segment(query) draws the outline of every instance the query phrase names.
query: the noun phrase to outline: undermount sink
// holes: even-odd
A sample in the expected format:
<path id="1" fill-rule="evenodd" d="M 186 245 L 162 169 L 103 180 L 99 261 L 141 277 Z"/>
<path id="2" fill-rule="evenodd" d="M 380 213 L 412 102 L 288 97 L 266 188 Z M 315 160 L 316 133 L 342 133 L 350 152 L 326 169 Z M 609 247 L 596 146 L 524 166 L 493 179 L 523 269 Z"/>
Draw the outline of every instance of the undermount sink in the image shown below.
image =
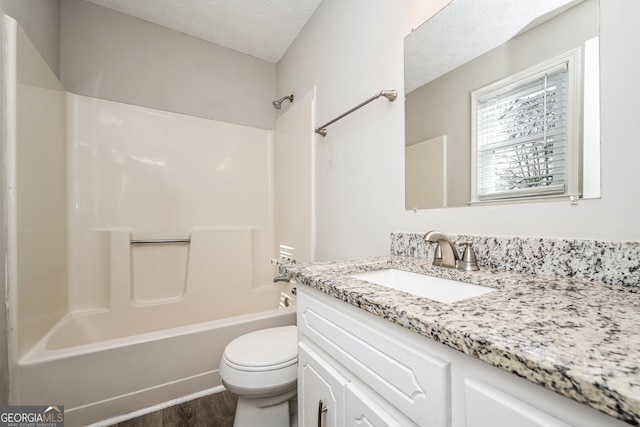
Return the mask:
<path id="1" fill-rule="evenodd" d="M 496 291 L 496 289 L 432 276 L 395 269 L 384 269 L 351 274 L 350 277 L 366 281 L 390 288 L 402 291 L 444 303 L 450 303 Z"/>

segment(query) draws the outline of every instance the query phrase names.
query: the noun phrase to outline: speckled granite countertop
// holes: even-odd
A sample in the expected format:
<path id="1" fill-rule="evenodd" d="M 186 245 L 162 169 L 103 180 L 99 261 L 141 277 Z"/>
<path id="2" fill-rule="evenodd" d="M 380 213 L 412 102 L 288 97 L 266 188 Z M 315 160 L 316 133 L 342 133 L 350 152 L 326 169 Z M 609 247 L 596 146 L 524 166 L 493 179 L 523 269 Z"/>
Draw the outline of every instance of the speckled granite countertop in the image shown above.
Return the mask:
<path id="1" fill-rule="evenodd" d="M 600 286 L 576 280 L 493 271 L 465 272 L 434 266 L 426 259 L 398 256 L 356 260 L 280 266 L 282 272 L 296 281 L 484 361 L 513 373 L 633 425 L 640 425 L 640 289 L 620 286 Z M 344 274 L 384 268 L 397 268 L 497 288 L 495 292 L 448 304 L 437 302 L 348 277 Z"/>

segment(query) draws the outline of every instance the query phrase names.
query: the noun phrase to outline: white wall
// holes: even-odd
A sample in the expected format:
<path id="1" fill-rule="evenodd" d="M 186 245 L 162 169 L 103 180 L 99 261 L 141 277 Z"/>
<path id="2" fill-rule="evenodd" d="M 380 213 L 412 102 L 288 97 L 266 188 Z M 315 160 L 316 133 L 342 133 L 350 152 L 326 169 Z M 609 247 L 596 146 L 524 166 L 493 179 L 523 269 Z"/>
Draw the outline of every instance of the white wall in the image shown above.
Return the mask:
<path id="1" fill-rule="evenodd" d="M 0 12 L 12 17 L 17 21 L 48 64 L 54 74 L 59 75 L 59 64 L 60 60 L 59 56 L 60 44 L 60 0 L 0 0 Z"/>
<path id="2" fill-rule="evenodd" d="M 277 112 L 270 103 L 276 98 L 276 65 L 127 15 L 80 0 L 63 0 L 61 10 L 60 63 L 60 78 L 66 90 L 77 94 L 216 120 L 266 129 L 273 129 Z"/>
<path id="3" fill-rule="evenodd" d="M 317 120 L 321 125 L 382 89 L 399 89 L 400 96 L 394 103 L 378 100 L 330 127 L 326 138 L 317 137 L 317 260 L 389 254 L 389 232 L 396 230 L 423 231 L 438 229 L 450 233 L 589 238 L 612 240 L 640 239 L 640 224 L 637 220 L 640 204 L 634 171 L 640 152 L 635 123 L 640 115 L 640 106 L 630 94 L 640 93 L 640 52 L 634 42 L 640 38 L 640 29 L 634 19 L 640 12 L 640 2 L 635 0 L 601 1 L 602 139 L 602 199 L 582 201 L 576 206 L 561 202 L 454 208 L 413 212 L 404 210 L 404 168 L 403 37 L 445 3 L 441 1 L 424 5 L 418 0 L 399 2 L 356 0 L 346 2 L 339 0 L 324 0 L 278 66 L 278 88 L 281 93 L 303 93 L 317 86 Z"/>

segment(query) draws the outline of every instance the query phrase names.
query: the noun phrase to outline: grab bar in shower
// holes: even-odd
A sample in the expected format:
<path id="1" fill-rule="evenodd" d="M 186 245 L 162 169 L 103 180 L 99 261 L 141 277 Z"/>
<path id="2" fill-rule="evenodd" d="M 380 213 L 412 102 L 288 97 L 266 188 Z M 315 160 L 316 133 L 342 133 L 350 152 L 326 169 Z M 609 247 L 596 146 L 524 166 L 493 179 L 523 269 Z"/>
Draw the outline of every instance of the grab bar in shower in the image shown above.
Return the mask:
<path id="1" fill-rule="evenodd" d="M 186 239 L 148 239 L 132 240 L 129 242 L 133 245 L 140 244 L 160 244 L 183 243 L 190 243 L 192 239 L 188 238 L 184 238 Z"/>
<path id="2" fill-rule="evenodd" d="M 386 98 L 391 102 L 395 101 L 397 97 L 397 90 L 383 90 L 378 93 L 344 113 L 340 115 L 334 119 L 319 127 L 314 131 L 324 137 L 327 133 L 327 127 L 332 124 L 336 122 L 349 114 L 357 110 L 365 105 L 382 96 Z"/>

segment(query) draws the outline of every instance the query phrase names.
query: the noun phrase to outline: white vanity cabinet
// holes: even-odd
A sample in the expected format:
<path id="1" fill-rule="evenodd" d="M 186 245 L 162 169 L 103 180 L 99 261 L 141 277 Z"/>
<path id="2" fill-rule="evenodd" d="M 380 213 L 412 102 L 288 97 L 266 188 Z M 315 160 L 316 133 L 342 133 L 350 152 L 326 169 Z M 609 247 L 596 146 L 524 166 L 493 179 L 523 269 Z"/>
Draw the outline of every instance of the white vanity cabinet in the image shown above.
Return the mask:
<path id="1" fill-rule="evenodd" d="M 352 308 L 320 293 L 300 287 L 298 297 L 299 365 L 299 422 L 305 426 L 318 426 L 318 412 L 327 407 L 327 411 L 320 415 L 322 427 L 335 425 L 416 426 L 445 427 L 450 426 L 450 375 L 448 362 L 425 351 L 415 342 L 388 333 L 370 320 L 381 320 L 365 313 L 346 313 L 343 308 Z M 411 337 L 422 341 L 417 334 Z"/>
<path id="2" fill-rule="evenodd" d="M 298 304 L 299 364 L 298 371 L 299 425 L 304 427 L 365 426 L 485 427 L 622 427 L 628 425 L 593 409 L 431 340 L 346 303 L 304 286 L 298 286 Z"/>

